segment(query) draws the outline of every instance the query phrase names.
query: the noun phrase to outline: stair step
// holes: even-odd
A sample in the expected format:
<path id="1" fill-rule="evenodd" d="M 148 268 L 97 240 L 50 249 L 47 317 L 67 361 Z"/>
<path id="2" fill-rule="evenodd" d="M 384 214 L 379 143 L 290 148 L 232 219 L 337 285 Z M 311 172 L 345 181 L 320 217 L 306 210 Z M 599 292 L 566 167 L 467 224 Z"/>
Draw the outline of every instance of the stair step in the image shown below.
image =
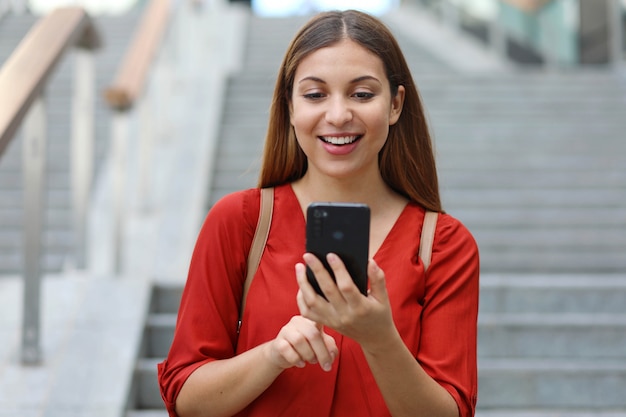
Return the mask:
<path id="1" fill-rule="evenodd" d="M 480 233 L 476 231 L 475 236 L 479 242 L 481 250 L 481 270 L 485 272 L 534 273 L 603 273 L 612 274 L 621 272 L 626 269 L 626 260 L 623 255 L 625 251 L 621 248 L 608 247 L 603 249 L 597 248 L 591 251 L 587 248 L 581 248 L 574 250 L 544 245 L 539 245 L 534 248 L 523 248 L 512 245 L 506 247 L 507 241 L 496 242 L 491 246 L 482 244 L 478 237 Z M 465 224 L 472 230 L 471 224 Z"/>
<path id="2" fill-rule="evenodd" d="M 480 389 L 479 402 L 482 408 L 538 408 L 557 409 L 561 408 L 602 410 L 606 411 L 626 408 L 626 398 L 623 394 L 626 390 L 626 360 L 614 360 L 520 359 L 479 359 L 479 383 Z"/>
<path id="3" fill-rule="evenodd" d="M 137 409 L 156 409 L 165 408 L 159 390 L 157 376 L 157 365 L 162 359 L 154 359 L 140 358 L 137 362 L 135 373 L 135 395 L 133 399 L 132 408 Z"/>
<path id="4" fill-rule="evenodd" d="M 168 412 L 164 409 L 157 409 L 131 410 L 126 412 L 126 417 L 168 417 Z"/>
<path id="5" fill-rule="evenodd" d="M 448 189 L 456 189 L 469 187 L 483 189 L 508 187 L 518 189 L 563 189 L 572 191 L 591 188 L 620 188 L 626 181 L 626 172 L 616 172 L 609 174 L 602 170 L 580 172 L 574 169 L 565 169 L 555 170 L 549 167 L 541 169 L 530 170 L 525 167 L 515 167 L 509 166 L 501 170 L 482 167 L 465 170 L 451 168 L 446 170 L 445 178 Z M 621 216 L 626 222 L 626 215 L 622 214 Z"/>
<path id="6" fill-rule="evenodd" d="M 533 208 L 544 207 L 548 208 L 557 207 L 618 207 L 626 201 L 626 189 L 580 188 L 574 192 L 564 189 L 549 190 L 535 189 L 529 190 L 504 188 L 490 189 L 485 190 L 469 189 L 455 189 L 453 193 L 446 189 L 444 196 L 449 204 L 453 204 L 462 207 L 477 207 L 481 206 L 494 207 L 524 207 Z"/>
<path id="7" fill-rule="evenodd" d="M 588 275 L 574 274 L 570 275 L 526 274 L 483 274 L 480 279 L 480 314 L 533 313 L 541 317 L 541 313 L 558 314 L 586 313 L 594 315 L 609 314 L 626 314 L 626 276 L 622 274 L 612 275 Z"/>
<path id="8" fill-rule="evenodd" d="M 151 313 L 148 318 L 146 324 L 143 356 L 146 358 L 164 358 L 167 354 L 173 339 L 177 316 L 175 313 L 159 313 L 161 314 Z"/>
<path id="9" fill-rule="evenodd" d="M 476 413 L 476 417 L 626 417 L 626 410 L 613 410 L 607 411 L 583 409 L 578 409 L 574 410 L 570 409 L 559 409 L 558 411 L 547 409 L 518 410 L 506 409 L 482 409 L 479 404 Z"/>
<path id="10" fill-rule="evenodd" d="M 514 242 L 517 246 L 522 247 L 531 248 L 539 246 L 558 247 L 560 246 L 574 250 L 578 248 L 601 248 L 605 247 L 626 248 L 626 233 L 622 230 L 617 230 L 612 227 L 577 227 L 572 230 L 568 230 L 564 228 L 549 228 L 533 227 L 532 224 L 527 227 L 510 227 L 506 229 L 491 229 L 483 228 L 478 235 L 479 244 L 500 244 L 515 238 Z"/>
<path id="11" fill-rule="evenodd" d="M 150 307 L 150 311 L 154 313 L 172 313 L 176 314 L 178 311 L 183 290 L 184 285 L 180 283 L 174 283 L 156 282 L 154 287 L 151 306 Z"/>
<path id="12" fill-rule="evenodd" d="M 22 229 L 17 227 L 22 222 L 23 212 L 23 208 L 0 208 L 0 236 L 6 233 L 22 233 Z M 71 227 L 70 213 L 61 209 L 51 208 L 44 213 L 44 221 L 49 229 L 66 230 Z M 0 193 L 0 198 L 2 197 L 2 193 Z"/>
<path id="13" fill-rule="evenodd" d="M 626 215 L 623 208 L 613 207 L 596 208 L 592 207 L 570 207 L 565 210 L 560 207 L 551 207 L 530 209 L 513 207 L 493 208 L 478 208 L 467 207 L 455 210 L 455 216 L 478 227 L 502 228 L 507 227 L 518 228 L 522 226 L 527 227 L 531 226 L 536 227 L 587 227 L 591 226 L 602 227 L 613 225 L 620 225 L 626 228 Z"/>
<path id="14" fill-rule="evenodd" d="M 128 408 L 126 417 L 156 417 L 167 416 L 159 391 L 157 380 L 157 365 L 167 354 L 172 341 L 180 300 L 184 285 L 180 283 L 157 282 L 153 284 L 149 311 L 144 328 L 144 332 L 140 354 L 136 364 L 132 388 L 129 393 Z"/>
<path id="15" fill-rule="evenodd" d="M 524 358 L 612 358 L 626 360 L 626 314 L 582 314 L 578 313 L 560 314 L 532 313 L 516 314 L 505 314 L 495 313 L 479 315 L 479 356 L 491 358 L 519 357 Z"/>

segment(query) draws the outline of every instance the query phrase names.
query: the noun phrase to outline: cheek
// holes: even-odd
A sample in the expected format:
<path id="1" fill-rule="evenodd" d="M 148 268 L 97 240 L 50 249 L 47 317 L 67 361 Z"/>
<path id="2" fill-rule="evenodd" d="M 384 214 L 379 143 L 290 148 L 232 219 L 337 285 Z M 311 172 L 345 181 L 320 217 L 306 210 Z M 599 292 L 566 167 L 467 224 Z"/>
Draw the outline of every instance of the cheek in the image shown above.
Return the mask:
<path id="1" fill-rule="evenodd" d="M 291 124 L 297 132 L 306 133 L 306 131 L 312 129 L 315 125 L 317 119 L 316 119 L 315 115 L 310 109 L 306 109 L 301 106 L 296 106 L 292 108 L 290 116 L 290 120 Z"/>
<path id="2" fill-rule="evenodd" d="M 290 120 L 296 140 L 302 149 L 306 151 L 307 145 L 310 141 L 305 139 L 311 134 L 311 130 L 310 121 L 307 117 L 303 117 L 301 112 L 292 112 Z"/>
<path id="3" fill-rule="evenodd" d="M 376 109 L 370 112 L 365 116 L 365 120 L 367 120 L 369 125 L 377 131 L 382 132 L 387 132 L 392 121 L 390 118 L 390 114 L 389 109 L 381 106 Z"/>

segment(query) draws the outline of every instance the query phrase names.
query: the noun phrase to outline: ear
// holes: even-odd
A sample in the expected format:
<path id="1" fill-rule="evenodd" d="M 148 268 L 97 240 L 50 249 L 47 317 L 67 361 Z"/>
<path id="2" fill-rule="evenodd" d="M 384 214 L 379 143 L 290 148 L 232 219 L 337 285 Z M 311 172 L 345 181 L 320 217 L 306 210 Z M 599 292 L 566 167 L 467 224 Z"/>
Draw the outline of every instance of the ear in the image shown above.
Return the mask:
<path id="1" fill-rule="evenodd" d="M 389 125 L 395 124 L 398 120 L 402 112 L 405 95 L 405 89 L 403 85 L 399 85 L 395 97 L 392 98 L 389 117 Z"/>

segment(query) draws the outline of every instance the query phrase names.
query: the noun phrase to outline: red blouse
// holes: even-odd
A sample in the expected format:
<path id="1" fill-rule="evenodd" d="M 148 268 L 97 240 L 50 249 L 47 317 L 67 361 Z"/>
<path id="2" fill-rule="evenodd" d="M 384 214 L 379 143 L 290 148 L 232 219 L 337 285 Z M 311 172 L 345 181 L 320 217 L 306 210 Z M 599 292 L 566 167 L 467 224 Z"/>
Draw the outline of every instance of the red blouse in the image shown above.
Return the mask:
<path id="1" fill-rule="evenodd" d="M 175 400 L 183 384 L 193 371 L 207 362 L 231 357 L 274 338 L 291 317 L 299 314 L 296 302 L 297 285 L 294 270 L 305 250 L 305 220 L 298 201 L 289 184 L 275 188 L 274 214 L 265 250 L 248 295 L 239 336 L 236 332 L 247 258 L 259 213 L 260 193 L 258 189 L 236 192 L 220 200 L 210 211 L 198 237 L 181 303 L 174 339 L 167 359 L 158 365 L 160 390 L 170 415 L 174 417 Z M 408 203 L 374 257 L 384 272 L 395 323 L 405 343 L 424 370 L 448 391 L 457 402 L 461 417 L 474 416 L 477 392 L 477 368 L 476 357 L 479 269 L 477 246 L 469 231 L 457 220 L 448 215 L 440 215 L 436 230 L 431 264 L 426 275 L 417 256 L 424 209 Z M 266 391 L 237 416 L 246 417 L 346 416 L 350 415 L 380 417 L 390 415 L 359 345 L 350 339 L 326 329 L 335 339 L 340 352 L 332 371 L 328 373 L 313 365 L 285 370 Z"/>

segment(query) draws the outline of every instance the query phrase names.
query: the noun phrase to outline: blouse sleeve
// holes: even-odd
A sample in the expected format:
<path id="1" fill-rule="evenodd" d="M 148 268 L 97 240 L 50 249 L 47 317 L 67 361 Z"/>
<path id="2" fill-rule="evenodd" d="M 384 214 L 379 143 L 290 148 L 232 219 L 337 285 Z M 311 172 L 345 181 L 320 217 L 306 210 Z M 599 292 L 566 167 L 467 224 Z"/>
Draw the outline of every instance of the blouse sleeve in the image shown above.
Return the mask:
<path id="1" fill-rule="evenodd" d="M 215 204 L 208 214 L 200 231 L 191 260 L 188 276 L 182 296 L 174 337 L 167 358 L 158 365 L 158 376 L 160 391 L 170 416 L 176 417 L 174 408 L 177 397 L 183 385 L 191 373 L 204 364 L 214 360 L 232 357 L 235 351 L 236 331 L 246 269 L 246 261 L 259 213 L 260 194 L 258 190 L 249 190 L 228 195 Z"/>
<path id="2" fill-rule="evenodd" d="M 431 263 L 426 275 L 425 299 L 422 314 L 422 325 L 419 354 L 417 358 L 423 368 L 453 396 L 457 403 L 460 417 L 473 417 L 477 399 L 477 327 L 479 284 L 479 260 L 476 242 L 468 230 L 457 220 L 448 215 L 440 215 L 436 230 Z"/>

